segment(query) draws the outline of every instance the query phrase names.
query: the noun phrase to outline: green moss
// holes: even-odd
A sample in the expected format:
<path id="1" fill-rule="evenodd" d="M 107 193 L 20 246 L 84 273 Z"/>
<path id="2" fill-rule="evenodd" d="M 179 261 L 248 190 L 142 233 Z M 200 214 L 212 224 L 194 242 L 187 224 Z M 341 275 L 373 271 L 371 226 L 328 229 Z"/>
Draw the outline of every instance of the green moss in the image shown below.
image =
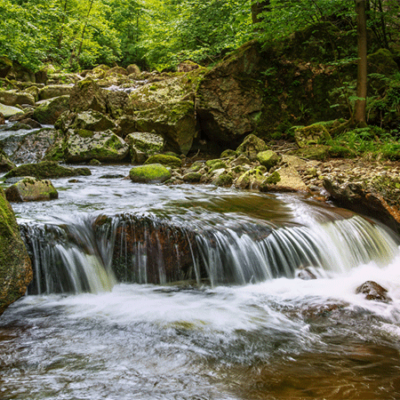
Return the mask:
<path id="1" fill-rule="evenodd" d="M 237 152 L 233 150 L 228 149 L 224 151 L 223 151 L 220 156 L 222 158 L 236 157 L 237 156 Z"/>
<path id="2" fill-rule="evenodd" d="M 172 168 L 180 168 L 182 165 L 182 160 L 176 157 L 163 154 L 159 154 L 151 156 L 146 160 L 145 164 L 159 164 L 168 166 Z"/>
<path id="3" fill-rule="evenodd" d="M 83 138 L 90 138 L 94 136 L 94 132 L 92 131 L 87 130 L 83 129 L 80 129 L 76 131 L 79 136 Z"/>
<path id="4" fill-rule="evenodd" d="M 171 174 L 163 165 L 159 164 L 149 164 L 146 165 L 135 167 L 131 169 L 129 175 L 132 181 L 136 183 L 161 183 L 171 178 Z"/>
<path id="5" fill-rule="evenodd" d="M 279 173 L 276 171 L 275 171 L 265 179 L 264 183 L 267 184 L 277 184 L 281 179 Z"/>
<path id="6" fill-rule="evenodd" d="M 232 185 L 233 181 L 233 178 L 231 173 L 225 173 L 227 174 L 223 174 L 219 175 L 215 182 L 214 182 L 216 186 L 228 186 Z"/>
<path id="7" fill-rule="evenodd" d="M 225 169 L 227 168 L 227 164 L 223 161 L 219 159 L 214 159 L 216 160 L 208 160 L 206 163 L 210 170 L 208 171 L 211 172 L 218 169 Z"/>
<path id="8" fill-rule="evenodd" d="M 268 151 L 261 152 L 257 154 L 257 159 L 260 163 L 260 164 L 264 166 L 268 169 L 273 167 L 279 163 L 281 159 L 281 157 L 273 151 L 271 150 L 266 150 Z"/>
<path id="9" fill-rule="evenodd" d="M 329 146 L 321 145 L 315 145 L 317 146 L 312 146 L 297 150 L 297 151 L 293 152 L 295 155 L 303 158 L 322 161 L 326 160 L 329 156 L 329 152 L 330 148 Z"/>
<path id="10" fill-rule="evenodd" d="M 196 183 L 201 181 L 202 176 L 200 173 L 196 172 L 190 172 L 186 174 L 185 174 L 183 178 L 184 181 L 190 183 Z"/>

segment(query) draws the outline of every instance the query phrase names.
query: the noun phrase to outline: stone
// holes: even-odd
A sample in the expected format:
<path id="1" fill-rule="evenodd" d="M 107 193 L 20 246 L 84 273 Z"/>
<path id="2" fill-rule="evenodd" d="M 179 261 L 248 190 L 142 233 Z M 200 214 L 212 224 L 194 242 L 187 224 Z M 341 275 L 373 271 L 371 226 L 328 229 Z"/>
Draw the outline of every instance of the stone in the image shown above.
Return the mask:
<path id="1" fill-rule="evenodd" d="M 308 192 L 309 190 L 301 178 L 301 177 L 297 171 L 294 167 L 285 167 L 275 171 L 279 176 L 279 181 L 271 183 L 268 179 L 271 179 L 272 175 L 264 181 L 260 189 L 263 192 L 273 191 L 284 192 Z"/>
<path id="2" fill-rule="evenodd" d="M 1 104 L 0 105 L 0 113 L 7 119 L 15 115 L 20 114 L 24 114 L 22 110 L 16 107 L 8 106 Z"/>
<path id="3" fill-rule="evenodd" d="M 100 161 L 96 159 L 93 159 L 88 163 L 92 166 L 96 166 L 101 165 L 101 162 Z"/>
<path id="4" fill-rule="evenodd" d="M 393 300 L 387 295 L 387 290 L 377 283 L 373 281 L 367 281 L 356 289 L 356 294 L 364 294 L 366 299 L 369 300 L 373 300 L 385 303 L 389 303 Z"/>
<path id="5" fill-rule="evenodd" d="M 180 72 L 186 73 L 187 72 L 193 71 L 200 68 L 200 66 L 194 62 L 190 60 L 188 60 L 181 62 L 178 66 L 177 70 Z"/>
<path id="6" fill-rule="evenodd" d="M 209 167 L 209 171 L 210 173 L 218 169 L 226 169 L 227 167 L 227 165 L 223 160 L 219 159 L 213 159 L 215 160 L 210 160 L 206 161 L 206 165 Z"/>
<path id="7" fill-rule="evenodd" d="M 260 188 L 260 187 L 265 179 L 265 178 L 261 172 L 257 169 L 251 169 L 240 176 L 235 183 L 235 186 L 242 189 L 247 189 L 254 190 Z"/>
<path id="8" fill-rule="evenodd" d="M 0 187 L 0 316 L 9 305 L 25 295 L 27 288 L 33 277 L 31 262 L 24 244 L 21 238 L 19 228 L 13 211 L 6 199 L 4 191 Z"/>
<path id="9" fill-rule="evenodd" d="M 43 88 L 39 90 L 39 100 L 45 100 L 53 98 L 67 95 L 70 96 L 74 87 L 71 85 L 51 85 Z"/>
<path id="10" fill-rule="evenodd" d="M 227 172 L 228 171 L 224 171 L 224 173 L 219 174 L 213 181 L 213 183 L 217 186 L 231 186 L 233 182 L 233 178 L 232 174 Z"/>
<path id="11" fill-rule="evenodd" d="M 153 133 L 143 132 L 135 132 L 126 136 L 125 140 L 128 144 L 130 148 L 131 160 L 133 162 L 140 163 L 144 163 L 150 156 L 163 151 L 165 143 L 163 137 L 159 135 Z"/>
<path id="12" fill-rule="evenodd" d="M 231 166 L 233 167 L 247 165 L 251 165 L 251 161 L 244 155 L 243 154 L 241 155 L 231 162 Z"/>
<path id="13" fill-rule="evenodd" d="M 126 70 L 129 75 L 136 74 L 134 75 L 139 75 L 141 72 L 139 67 L 135 64 L 130 64 L 126 69 Z"/>
<path id="14" fill-rule="evenodd" d="M 220 158 L 224 158 L 237 157 L 237 152 L 233 150 L 228 149 L 224 151 L 223 151 L 220 156 Z"/>
<path id="15" fill-rule="evenodd" d="M 268 170 L 269 169 L 277 165 L 281 161 L 281 157 L 278 154 L 271 150 L 266 150 L 268 151 L 264 151 L 257 154 L 257 159 L 261 165 L 265 166 Z"/>
<path id="16" fill-rule="evenodd" d="M 73 88 L 70 98 L 69 106 L 71 111 L 75 112 L 79 112 L 91 110 L 100 112 L 105 114 L 107 110 L 106 95 L 105 91 L 98 86 L 92 79 L 86 79 L 77 83 Z"/>
<path id="17" fill-rule="evenodd" d="M 15 168 L 17 166 L 12 162 L 11 162 L 5 153 L 0 149 L 0 173 L 8 172 L 9 171 Z"/>
<path id="18" fill-rule="evenodd" d="M 80 162 L 89 161 L 92 159 L 96 159 L 102 162 L 116 162 L 124 160 L 129 155 L 129 146 L 119 137 L 109 130 L 102 132 L 96 132 L 81 129 L 77 130 L 69 129 L 67 133 L 67 138 L 65 146 L 65 157 L 68 162 Z"/>
<path id="19" fill-rule="evenodd" d="M 39 88 L 36 86 L 31 86 L 27 88 L 26 87 L 25 92 L 28 93 L 33 96 L 35 102 L 39 101 Z"/>
<path id="20" fill-rule="evenodd" d="M 159 154 L 151 156 L 146 160 L 145 164 L 159 164 L 173 168 L 180 168 L 182 165 L 182 160 L 179 158 L 174 156 L 163 154 Z"/>
<path id="21" fill-rule="evenodd" d="M 122 67 L 117 66 L 117 67 L 112 68 L 106 71 L 105 74 L 105 78 L 107 78 L 115 75 L 119 75 L 128 76 L 129 74 L 127 70 Z"/>
<path id="22" fill-rule="evenodd" d="M 257 154 L 264 151 L 268 150 L 268 147 L 264 141 L 253 134 L 250 134 L 243 140 L 242 144 L 238 147 L 236 151 L 238 154 L 242 154 L 246 156 L 251 161 L 255 161 L 257 158 Z"/>
<path id="23" fill-rule="evenodd" d="M 36 121 L 30 118 L 26 118 L 19 121 L 20 123 L 28 126 L 33 129 L 38 129 L 42 128 L 42 125 Z"/>
<path id="24" fill-rule="evenodd" d="M 4 56 L 0 56 L 0 78 L 6 78 L 8 74 L 11 70 L 13 66 L 13 63 L 8 57 Z"/>
<path id="25" fill-rule="evenodd" d="M 34 111 L 32 118 L 42 124 L 54 124 L 65 111 L 69 110 L 69 106 L 70 98 L 69 96 L 62 96 L 58 97 L 48 100 L 46 100 L 37 107 Z"/>
<path id="26" fill-rule="evenodd" d="M 131 180 L 136 183 L 161 183 L 171 178 L 171 174 L 167 168 L 160 164 L 148 164 L 141 166 L 135 167 L 131 169 L 129 175 Z"/>
<path id="27" fill-rule="evenodd" d="M 0 91 L 0 103 L 9 106 L 14 106 L 26 104 L 31 105 L 35 105 L 35 98 L 29 93 L 24 92 L 20 92 L 13 90 L 9 90 L 7 91 Z"/>
<path id="28" fill-rule="evenodd" d="M 295 151 L 295 154 L 299 157 L 305 158 L 306 159 L 313 160 L 324 161 L 329 158 L 330 154 L 330 146 L 322 145 L 312 145 L 308 147 L 300 148 L 299 150 Z"/>
<path id="29" fill-rule="evenodd" d="M 96 111 L 91 110 L 89 111 L 85 111 L 77 114 L 73 120 L 73 122 L 67 126 L 73 129 L 83 129 L 93 131 L 104 131 L 115 128 L 115 123 L 109 118 L 105 115 L 101 113 Z"/>
<path id="30" fill-rule="evenodd" d="M 296 129 L 295 132 L 295 139 L 297 144 L 300 148 L 304 148 L 311 145 L 315 145 L 323 143 L 331 139 L 331 137 L 327 129 L 323 125 L 319 124 L 315 124 L 313 125 Z"/>
<path id="31" fill-rule="evenodd" d="M 61 178 L 79 176 L 87 176 L 91 175 L 91 171 L 87 168 L 74 168 L 64 167 L 53 161 L 45 161 L 35 164 L 27 164 L 16 167 L 5 175 L 5 179 L 16 177 L 22 177 L 29 176 L 34 177 L 38 179 L 42 179 Z"/>
<path id="32" fill-rule="evenodd" d="M 106 99 L 107 111 L 112 117 L 112 118 L 116 119 L 120 117 L 124 114 L 126 108 L 129 102 L 129 96 L 126 92 L 121 90 L 117 91 L 108 90 L 106 93 Z"/>
<path id="33" fill-rule="evenodd" d="M 317 279 L 317 277 L 314 273 L 310 267 L 300 267 L 296 272 L 295 277 L 304 280 L 313 280 Z"/>
<path id="34" fill-rule="evenodd" d="M 54 187 L 50 180 L 39 180 L 35 178 L 31 177 L 25 177 L 25 178 L 11 186 L 5 191 L 7 200 L 10 202 L 21 202 L 42 201 L 46 201 L 56 199 L 58 198 L 58 192 Z"/>
<path id="35" fill-rule="evenodd" d="M 191 183 L 199 183 L 203 175 L 197 172 L 187 172 L 183 177 L 184 182 Z"/>

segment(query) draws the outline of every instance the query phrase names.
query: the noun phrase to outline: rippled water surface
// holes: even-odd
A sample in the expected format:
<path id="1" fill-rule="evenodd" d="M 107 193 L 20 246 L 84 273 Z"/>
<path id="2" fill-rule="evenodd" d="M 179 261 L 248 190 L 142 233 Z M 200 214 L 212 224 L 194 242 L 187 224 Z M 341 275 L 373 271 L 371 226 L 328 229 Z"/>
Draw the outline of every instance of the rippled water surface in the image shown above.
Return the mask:
<path id="1" fill-rule="evenodd" d="M 121 178 L 100 178 L 105 175 L 127 175 L 130 166 L 92 168 L 93 177 L 53 180 L 60 193 L 59 200 L 46 203 L 27 203 L 14 206 L 20 223 L 72 225 L 101 214 L 110 215 L 129 213 L 133 215 L 150 215 L 186 229 L 216 230 L 229 239 L 222 244 L 240 259 L 254 240 L 252 227 L 257 227 L 256 233 L 267 229 L 283 242 L 293 243 L 286 251 L 308 245 L 304 238 L 312 240 L 320 254 L 320 266 L 314 265 L 320 279 L 306 281 L 289 276 L 243 285 L 190 285 L 179 283 L 164 285 L 113 283 L 97 293 L 51 294 L 25 297 L 10 307 L 0 319 L 0 399 L 106 399 L 110 400 L 153 399 L 400 399 L 400 261 L 398 236 L 347 211 L 318 203 L 299 195 L 265 195 L 204 186 L 179 186 L 137 185 Z M 356 288 L 367 280 L 374 280 L 386 288 L 392 300 L 389 304 L 366 300 L 355 293 Z M 248 231 L 237 235 L 239 228 Z"/>

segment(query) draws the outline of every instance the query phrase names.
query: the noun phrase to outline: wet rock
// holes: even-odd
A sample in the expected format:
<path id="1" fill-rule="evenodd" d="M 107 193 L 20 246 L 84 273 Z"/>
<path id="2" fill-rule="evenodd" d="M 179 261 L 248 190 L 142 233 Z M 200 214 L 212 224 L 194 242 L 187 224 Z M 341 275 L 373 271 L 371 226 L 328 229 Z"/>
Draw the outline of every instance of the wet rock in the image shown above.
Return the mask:
<path id="1" fill-rule="evenodd" d="M 13 106 L 25 104 L 31 105 L 35 105 L 35 101 L 34 97 L 30 94 L 25 92 L 20 92 L 13 90 L 9 90 L 11 91 L 0 91 L 0 103 L 9 106 Z"/>
<path id="2" fill-rule="evenodd" d="M 73 88 L 73 86 L 69 85 L 50 85 L 52 86 L 47 86 L 39 90 L 39 100 L 45 100 L 53 98 L 67 95 L 70 96 L 72 92 Z"/>
<path id="3" fill-rule="evenodd" d="M 216 170 L 221 169 L 226 169 L 227 167 L 227 165 L 223 160 L 219 159 L 216 159 L 212 160 L 208 160 L 206 163 L 206 164 L 209 168 L 209 172 L 211 173 Z"/>
<path id="4" fill-rule="evenodd" d="M 42 128 L 42 125 L 36 121 L 30 118 L 25 118 L 20 121 L 20 123 L 28 126 L 33 129 L 38 129 Z"/>
<path id="5" fill-rule="evenodd" d="M 183 181 L 189 183 L 199 183 L 203 175 L 197 172 L 189 172 L 183 176 Z"/>
<path id="6" fill-rule="evenodd" d="M 26 249 L 20 235 L 19 229 L 12 209 L 6 199 L 4 191 L 0 187 L 0 315 L 4 312 L 7 307 L 25 294 L 28 286 L 33 277 L 31 262 Z"/>
<path id="7" fill-rule="evenodd" d="M 310 267 L 302 267 L 304 268 L 299 268 L 296 272 L 295 277 L 304 280 L 313 280 L 317 279 L 317 278 L 316 274 L 312 271 Z"/>
<path id="8" fill-rule="evenodd" d="M 100 179 L 118 179 L 125 178 L 125 176 L 120 174 L 106 174 L 108 175 L 104 175 L 99 178 Z"/>
<path id="9" fill-rule="evenodd" d="M 124 160 L 129 155 L 129 146 L 119 137 L 109 130 L 104 132 L 95 132 L 88 130 L 81 129 L 77 130 L 69 129 L 67 133 L 67 138 L 65 146 L 65 157 L 68 162 L 82 162 L 89 161 L 92 159 L 96 159 L 102 162 L 116 162 Z"/>
<path id="10" fill-rule="evenodd" d="M 182 161 L 181 159 L 177 157 L 164 154 L 159 154 L 151 156 L 146 160 L 145 164 L 159 164 L 173 168 L 180 168 L 182 165 Z"/>
<path id="11" fill-rule="evenodd" d="M 319 144 L 328 140 L 332 138 L 331 137 L 327 129 L 323 125 L 319 124 L 315 124 L 313 125 L 296 129 L 295 132 L 295 138 L 296 142 L 301 149 L 308 146 L 313 145 Z"/>
<path id="12" fill-rule="evenodd" d="M 52 200 L 58 198 L 58 193 L 52 184 L 50 180 L 39 180 L 35 178 L 31 177 L 26 177 L 15 184 L 11 186 L 5 191 L 7 200 L 10 202 L 21 202 L 44 201 Z"/>
<path id="13" fill-rule="evenodd" d="M 384 288 L 375 282 L 373 281 L 367 281 L 356 289 L 356 294 L 364 294 L 367 300 L 373 300 L 381 302 L 388 303 L 392 301 L 392 300 L 387 294 L 388 291 Z"/>
<path id="14" fill-rule="evenodd" d="M 53 161 L 44 161 L 36 164 L 27 164 L 19 166 L 6 174 L 5 177 L 6 179 L 14 177 L 29 176 L 39 179 L 60 178 L 78 176 L 82 175 L 85 176 L 91 175 L 91 171 L 87 168 L 74 168 L 64 167 Z"/>
<path id="15" fill-rule="evenodd" d="M 1 104 L 0 105 L 0 113 L 7 119 L 15 115 L 20 114 L 24 114 L 22 110 L 16 107 L 8 106 Z"/>
<path id="16" fill-rule="evenodd" d="M 92 79 L 86 79 L 77 83 L 74 87 L 70 96 L 70 101 L 69 103 L 71 111 L 76 112 L 88 111 L 90 110 L 97 111 L 104 114 L 107 112 L 107 106 L 106 95 L 105 91 L 98 86 Z"/>
<path id="17" fill-rule="evenodd" d="M 142 132 L 135 132 L 126 136 L 125 140 L 129 144 L 131 157 L 131 161 L 142 164 L 147 160 L 147 158 L 155 154 L 163 151 L 165 143 L 163 137 L 154 133 Z"/>
<path id="18" fill-rule="evenodd" d="M 6 154 L 5 155 L 0 148 L 0 173 L 8 172 L 9 171 L 16 167 L 16 165 L 12 162 L 9 159 Z"/>
<path id="19" fill-rule="evenodd" d="M 236 153 L 244 155 L 251 161 L 255 161 L 257 158 L 257 154 L 264 151 L 268 150 L 268 147 L 264 141 L 253 134 L 249 134 L 243 141 L 241 145 L 237 148 Z"/>
<path id="20" fill-rule="evenodd" d="M 163 165 L 159 164 L 149 164 L 146 165 L 135 167 L 131 169 L 129 175 L 132 181 L 136 183 L 161 183 L 171 178 L 171 174 L 168 169 L 166 169 Z"/>
<path id="21" fill-rule="evenodd" d="M 93 166 L 97 166 L 102 164 L 101 163 L 100 161 L 96 159 L 92 159 L 91 161 L 90 159 L 89 165 Z"/>
<path id="22" fill-rule="evenodd" d="M 231 186 L 233 183 L 233 178 L 232 174 L 227 171 L 224 170 L 224 172 L 220 174 L 218 174 L 218 176 L 213 179 L 212 183 L 216 185 L 217 186 L 223 187 L 224 186 Z"/>
<path id="23" fill-rule="evenodd" d="M 265 179 L 264 175 L 262 173 L 259 169 L 251 169 L 240 176 L 237 180 L 235 184 L 236 187 L 243 189 L 249 189 L 253 190 L 257 189 L 261 187 Z"/>
<path id="24" fill-rule="evenodd" d="M 69 100 L 70 100 L 69 96 L 63 96 L 55 98 L 48 100 L 46 100 L 42 103 L 34 110 L 33 114 L 33 118 L 37 121 L 42 124 L 55 124 L 55 123 L 63 113 L 69 109 Z"/>
<path id="25" fill-rule="evenodd" d="M 271 150 L 266 150 L 268 151 L 264 151 L 257 154 L 257 159 L 261 165 L 265 166 L 268 170 L 269 169 L 275 166 L 281 161 L 281 157 L 278 154 Z"/>
<path id="26" fill-rule="evenodd" d="M 73 120 L 74 121 L 67 126 L 73 129 L 81 129 L 93 131 L 104 131 L 115 128 L 115 123 L 109 118 L 105 115 L 101 113 L 96 111 L 90 110 L 91 111 L 86 111 L 76 114 Z"/>

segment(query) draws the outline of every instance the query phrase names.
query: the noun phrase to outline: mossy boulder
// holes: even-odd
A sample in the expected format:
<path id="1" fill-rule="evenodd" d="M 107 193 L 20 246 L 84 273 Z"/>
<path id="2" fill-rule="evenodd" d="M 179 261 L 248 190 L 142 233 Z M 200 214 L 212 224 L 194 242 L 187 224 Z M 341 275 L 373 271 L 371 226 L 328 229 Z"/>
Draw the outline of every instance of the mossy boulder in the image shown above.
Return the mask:
<path id="1" fill-rule="evenodd" d="M 94 131 L 104 131 L 115 128 L 115 123 L 109 118 L 105 115 L 101 113 L 96 111 L 90 110 L 91 111 L 86 111 L 79 113 L 74 117 L 73 122 L 69 126 L 73 129 L 82 129 Z"/>
<path id="2" fill-rule="evenodd" d="M 42 201 L 46 201 L 56 199 L 58 198 L 58 192 L 54 187 L 50 180 L 39 180 L 35 178 L 31 177 L 27 177 L 17 182 L 11 186 L 5 191 L 7 200 L 10 202 L 21 202 Z"/>
<path id="3" fill-rule="evenodd" d="M 257 154 L 257 159 L 260 163 L 262 165 L 269 169 L 277 165 L 281 160 L 281 158 L 278 154 L 271 150 L 266 150 L 268 151 L 261 152 Z"/>
<path id="4" fill-rule="evenodd" d="M 230 173 L 226 171 L 223 173 L 219 174 L 213 182 L 216 186 L 231 186 L 233 182 L 233 175 Z"/>
<path id="5" fill-rule="evenodd" d="M 208 160 L 206 163 L 207 167 L 209 167 L 209 172 L 220 169 L 225 169 L 227 168 L 227 164 L 223 160 L 219 159 L 216 159 L 212 160 Z"/>
<path id="6" fill-rule="evenodd" d="M 159 135 L 153 133 L 143 132 L 135 132 L 126 136 L 125 140 L 128 144 L 130 148 L 131 160 L 133 162 L 140 163 L 144 163 L 150 156 L 163 151 L 165 143 L 163 137 Z"/>
<path id="7" fill-rule="evenodd" d="M 105 72 L 105 76 L 106 78 L 109 77 L 117 75 L 117 76 L 120 75 L 127 76 L 129 75 L 128 71 L 125 68 L 117 66 L 110 69 Z"/>
<path id="8" fill-rule="evenodd" d="M 43 179 L 60 178 L 78 176 L 87 176 L 91 175 L 91 171 L 87 168 L 76 168 L 64 167 L 53 161 L 44 161 L 36 164 L 27 164 L 16 167 L 5 175 L 5 178 L 22 177 L 29 176 L 34 177 L 38 179 Z"/>
<path id="9" fill-rule="evenodd" d="M 3 105 L 13 106 L 26 104 L 29 105 L 35 105 L 35 99 L 33 95 L 29 93 L 25 92 L 21 92 L 14 90 L 9 90 L 7 91 L 0 91 L 0 103 L 5 104 Z"/>
<path id="10" fill-rule="evenodd" d="M 50 85 L 52 86 L 47 86 L 39 90 L 39 100 L 45 100 L 53 98 L 67 95 L 71 95 L 73 89 L 73 85 Z"/>
<path id="11" fill-rule="evenodd" d="M 191 183 L 196 183 L 200 182 L 201 178 L 202 178 L 202 174 L 201 174 L 197 172 L 187 172 L 183 177 L 184 182 Z"/>
<path id="12" fill-rule="evenodd" d="M 264 192 L 272 191 L 285 192 L 308 192 L 309 190 L 301 178 L 301 177 L 295 168 L 288 166 L 290 167 L 281 168 L 276 172 L 275 176 L 272 174 L 266 178 L 262 185 L 261 184 L 260 190 Z"/>
<path id="13" fill-rule="evenodd" d="M 129 75 L 135 74 L 133 75 L 139 75 L 141 72 L 139 67 L 135 64 L 130 64 L 126 69 Z"/>
<path id="14" fill-rule="evenodd" d="M 76 84 L 71 92 L 69 106 L 70 104 L 70 110 L 74 112 L 79 112 L 91 110 L 100 112 L 104 114 L 107 110 L 106 98 L 106 94 L 104 90 L 99 87 L 92 79 L 84 79 Z"/>
<path id="15" fill-rule="evenodd" d="M 295 132 L 295 139 L 298 146 L 302 148 L 312 145 L 321 144 L 331 139 L 331 137 L 326 127 L 320 124 L 315 124 L 313 125 L 296 129 Z"/>
<path id="16" fill-rule="evenodd" d="M 224 158 L 237 157 L 237 152 L 233 150 L 232 150 L 229 149 L 225 150 L 221 153 L 220 158 Z"/>
<path id="17" fill-rule="evenodd" d="M 15 115 L 19 114 L 23 114 L 23 111 L 20 109 L 16 107 L 8 106 L 1 104 L 0 105 L 0 113 L 7 119 Z"/>
<path id="18" fill-rule="evenodd" d="M 238 154 L 242 154 L 246 156 L 249 160 L 254 161 L 257 159 L 257 154 L 264 151 L 268 150 L 268 146 L 266 145 L 265 141 L 253 134 L 248 135 L 238 147 L 236 151 Z"/>
<path id="19" fill-rule="evenodd" d="M 15 168 L 17 166 L 12 162 L 11 162 L 5 153 L 0 149 L 0 173 L 8 172 L 9 171 Z"/>
<path id="20" fill-rule="evenodd" d="M 251 169 L 240 176 L 237 180 L 235 184 L 236 187 L 244 189 L 252 189 L 250 190 L 258 189 L 262 184 L 265 179 L 264 175 L 262 173 L 259 169 Z"/>
<path id="21" fill-rule="evenodd" d="M 69 110 L 69 103 L 70 99 L 69 96 L 62 96 L 48 100 L 47 100 L 42 103 L 34 110 L 33 117 L 35 120 L 42 124 L 54 124 L 65 111 Z"/>
<path id="22" fill-rule="evenodd" d="M 102 162 L 116 162 L 124 160 L 129 155 L 129 146 L 119 137 L 110 130 L 103 132 L 97 132 L 81 129 L 77 130 L 69 129 L 67 133 L 67 139 L 65 145 L 65 157 L 68 162 L 82 162 L 96 159 Z"/>
<path id="23" fill-rule="evenodd" d="M 141 166 L 135 167 L 131 169 L 129 175 L 131 180 L 136 183 L 161 183 L 171 178 L 171 174 L 168 169 L 164 166 L 160 164 L 149 164 Z"/>
<path id="24" fill-rule="evenodd" d="M 120 91 L 106 90 L 106 101 L 107 111 L 111 116 L 111 117 L 116 119 L 122 116 L 125 112 L 125 110 L 129 103 L 129 95 L 124 91 Z"/>
<path id="25" fill-rule="evenodd" d="M 177 157 L 164 154 L 158 154 L 150 157 L 146 160 L 145 164 L 159 164 L 173 168 L 180 168 L 182 165 L 182 160 Z"/>
<path id="26" fill-rule="evenodd" d="M 375 73 L 382 74 L 386 76 L 390 76 L 399 71 L 399 68 L 396 62 L 394 61 L 392 53 L 386 49 L 380 49 L 372 54 L 368 56 L 368 73 Z"/>
<path id="27" fill-rule="evenodd" d="M 26 293 L 27 288 L 33 277 L 31 262 L 24 244 L 21 238 L 18 226 L 12 208 L 6 199 L 4 191 L 0 187 L 0 316 L 7 307 L 7 306 L 16 301 Z"/>
<path id="28" fill-rule="evenodd" d="M 308 147 L 302 148 L 294 152 L 295 155 L 306 159 L 314 160 L 323 161 L 329 158 L 330 154 L 330 146 L 322 145 L 314 145 Z"/>

